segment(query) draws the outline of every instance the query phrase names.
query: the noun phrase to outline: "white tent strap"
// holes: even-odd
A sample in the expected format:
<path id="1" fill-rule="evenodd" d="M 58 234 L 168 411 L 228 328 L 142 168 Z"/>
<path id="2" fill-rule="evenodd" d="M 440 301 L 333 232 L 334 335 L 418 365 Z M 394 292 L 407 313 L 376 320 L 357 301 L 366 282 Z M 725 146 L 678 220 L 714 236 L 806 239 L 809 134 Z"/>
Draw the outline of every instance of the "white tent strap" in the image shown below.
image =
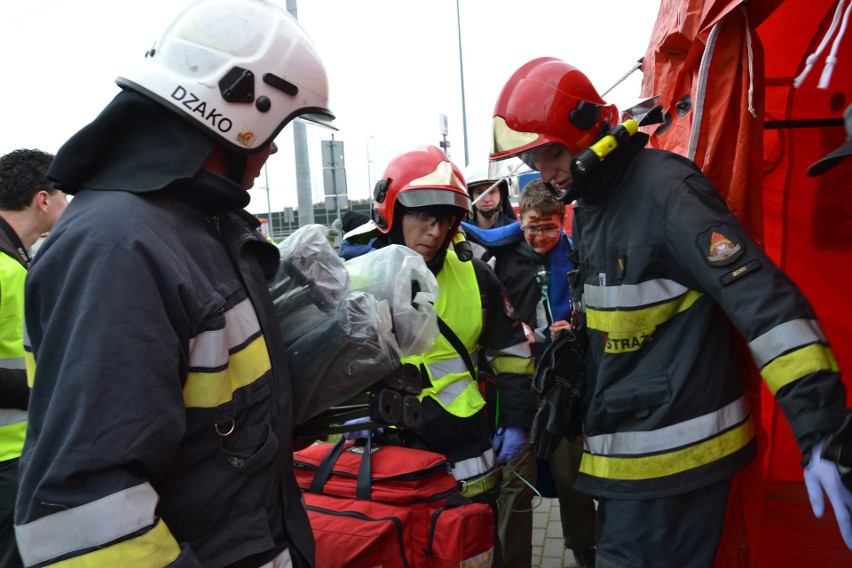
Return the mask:
<path id="1" fill-rule="evenodd" d="M 825 64 L 818 86 L 821 89 L 828 89 L 833 71 L 837 62 L 837 53 L 847 28 L 849 18 L 852 11 L 852 2 L 850 2 L 844 13 L 842 22 L 833 43 L 830 53 L 826 58 Z M 842 0 L 839 5 L 842 5 Z"/>
<path id="2" fill-rule="evenodd" d="M 752 37 L 748 19 L 748 14 L 744 11 L 747 53 L 748 65 L 749 84 L 748 93 L 748 110 L 752 117 L 757 118 L 753 103 L 754 85 L 753 55 L 752 42 Z"/>
<path id="3" fill-rule="evenodd" d="M 832 22 L 817 48 L 812 54 L 807 57 L 805 66 L 801 73 L 794 79 L 793 84 L 794 88 L 799 88 L 805 80 L 811 69 L 816 62 L 819 56 L 828 44 L 831 38 L 834 34 L 840 22 L 843 11 L 844 0 L 839 0 Z"/>
<path id="4" fill-rule="evenodd" d="M 695 112 L 693 118 L 687 156 L 691 160 L 695 161 L 695 155 L 703 116 L 704 102 L 706 95 L 707 83 L 707 79 L 711 62 L 719 32 L 719 26 L 721 22 L 717 22 L 711 29 L 699 67 L 694 103 Z"/>

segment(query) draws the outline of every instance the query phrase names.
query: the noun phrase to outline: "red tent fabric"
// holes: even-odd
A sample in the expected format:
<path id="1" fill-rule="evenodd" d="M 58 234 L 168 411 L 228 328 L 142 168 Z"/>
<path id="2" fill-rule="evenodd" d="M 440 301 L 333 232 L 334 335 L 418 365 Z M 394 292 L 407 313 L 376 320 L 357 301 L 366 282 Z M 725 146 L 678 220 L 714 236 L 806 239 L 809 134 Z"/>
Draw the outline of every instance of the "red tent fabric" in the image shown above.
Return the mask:
<path id="1" fill-rule="evenodd" d="M 709 176 L 748 231 L 810 299 L 836 355 L 848 389 L 852 392 L 852 304 L 846 292 L 852 285 L 843 278 L 852 268 L 852 158 L 817 179 L 806 176 L 807 166 L 845 141 L 842 113 L 852 101 L 852 20 L 845 38 L 835 41 L 837 30 L 831 35 L 832 21 L 852 3 L 835 0 L 662 0 L 657 20 L 643 63 L 642 97 L 659 96 L 668 118 L 665 125 L 647 127 L 652 146 L 668 149 L 692 158 Z M 770 554 L 762 544 L 761 531 L 766 532 L 764 490 L 774 483 L 802 481 L 801 456 L 781 412 L 755 372 L 753 388 L 755 416 L 762 425 L 762 458 L 737 481 L 741 491 L 734 496 L 726 536 L 716 564 L 735 566 L 760 565 Z M 828 85 L 819 85 L 828 55 L 834 53 L 837 61 Z M 808 57 L 823 44 L 824 48 L 799 86 L 793 83 L 803 72 Z M 743 531 L 748 531 L 752 561 L 742 537 Z M 852 562 L 852 553 L 841 558 L 844 564 Z M 837 533 L 832 521 L 824 525 Z"/>

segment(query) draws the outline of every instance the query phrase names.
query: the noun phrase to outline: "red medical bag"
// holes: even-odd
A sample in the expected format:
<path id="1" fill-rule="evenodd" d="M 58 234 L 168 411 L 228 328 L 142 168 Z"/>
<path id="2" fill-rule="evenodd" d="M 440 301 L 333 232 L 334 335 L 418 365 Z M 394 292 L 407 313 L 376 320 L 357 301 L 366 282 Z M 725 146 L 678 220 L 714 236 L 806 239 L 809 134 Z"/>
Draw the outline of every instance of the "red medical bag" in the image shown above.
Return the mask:
<path id="1" fill-rule="evenodd" d="M 296 479 L 302 489 L 317 545 L 316 568 L 369 568 L 377 566 L 402 568 L 484 567 L 491 566 L 494 549 L 494 518 L 492 509 L 486 504 L 472 502 L 459 495 L 460 485 L 451 474 L 450 465 L 445 456 L 436 453 L 397 446 L 360 446 L 342 440 L 337 443 L 313 445 L 294 454 Z"/>

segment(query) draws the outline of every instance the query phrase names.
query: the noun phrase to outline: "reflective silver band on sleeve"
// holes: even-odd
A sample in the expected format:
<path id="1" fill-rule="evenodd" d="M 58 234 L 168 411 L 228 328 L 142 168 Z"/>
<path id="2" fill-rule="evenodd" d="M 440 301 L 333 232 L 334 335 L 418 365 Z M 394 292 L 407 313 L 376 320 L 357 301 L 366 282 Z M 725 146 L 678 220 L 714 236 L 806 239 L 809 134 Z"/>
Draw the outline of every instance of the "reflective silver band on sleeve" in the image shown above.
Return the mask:
<path id="1" fill-rule="evenodd" d="M 818 322 L 810 319 L 797 319 L 780 324 L 764 334 L 751 341 L 749 347 L 756 364 L 761 368 L 779 356 L 794 349 L 818 342 L 827 343 L 826 338 Z"/>
<path id="2" fill-rule="evenodd" d="M 42 563 L 77 550 L 82 550 L 105 544 L 154 524 L 158 494 L 148 482 L 110 495 L 89 503 L 61 511 L 22 525 L 15 526 L 15 532 L 24 564 L 30 566 Z"/>

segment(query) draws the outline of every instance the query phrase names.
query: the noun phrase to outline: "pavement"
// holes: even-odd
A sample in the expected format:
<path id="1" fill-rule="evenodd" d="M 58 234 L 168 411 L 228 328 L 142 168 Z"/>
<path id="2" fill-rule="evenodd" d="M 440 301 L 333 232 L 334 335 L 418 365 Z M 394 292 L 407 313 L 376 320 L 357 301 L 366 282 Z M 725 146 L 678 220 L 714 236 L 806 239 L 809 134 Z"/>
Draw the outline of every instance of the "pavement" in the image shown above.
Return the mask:
<path id="1" fill-rule="evenodd" d="M 532 568 L 577 568 L 572 552 L 564 547 L 560 516 L 560 506 L 557 498 L 541 498 L 539 504 L 533 510 L 532 559 Z M 534 506 L 538 498 L 533 502 Z"/>

